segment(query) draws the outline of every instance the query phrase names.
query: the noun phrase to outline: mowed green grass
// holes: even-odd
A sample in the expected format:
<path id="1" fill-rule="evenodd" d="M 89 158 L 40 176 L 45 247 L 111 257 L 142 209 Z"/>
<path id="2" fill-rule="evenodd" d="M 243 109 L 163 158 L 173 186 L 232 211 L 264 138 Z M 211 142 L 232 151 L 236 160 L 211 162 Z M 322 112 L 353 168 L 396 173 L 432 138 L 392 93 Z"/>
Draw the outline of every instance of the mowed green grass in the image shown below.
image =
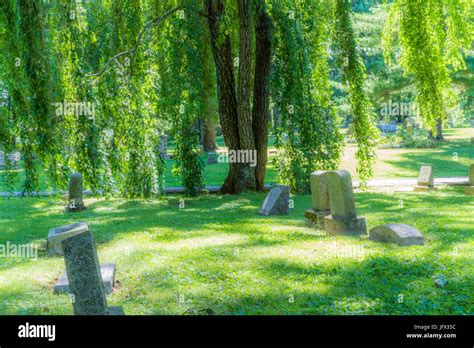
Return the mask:
<path id="1" fill-rule="evenodd" d="M 474 162 L 474 146 L 470 142 L 470 137 L 474 137 L 474 128 L 458 128 L 445 131 L 447 141 L 436 148 L 420 149 L 408 149 L 404 148 L 384 149 L 380 148 L 376 149 L 377 157 L 374 168 L 374 178 L 414 178 L 418 176 L 419 170 L 422 165 L 433 165 L 435 177 L 445 177 L 468 176 L 468 166 Z M 221 185 L 228 172 L 228 164 L 224 163 L 209 165 L 204 165 L 205 185 Z M 354 179 L 357 179 L 355 154 L 357 147 L 352 144 L 347 144 L 344 153 L 341 158 L 340 169 L 348 170 Z M 165 171 L 165 183 L 166 187 L 182 185 L 180 177 L 173 177 L 172 170 L 175 160 L 167 160 Z M 265 182 L 269 184 L 278 183 L 278 176 L 272 161 L 275 155 L 269 155 Z M 52 190 L 46 177 L 40 168 L 40 191 Z M 25 175 L 24 170 L 19 170 L 17 182 L 15 186 L 15 191 L 21 191 Z M 5 180 L 4 171 L 0 171 L 0 191 L 7 191 Z M 221 151 L 225 150 L 222 136 L 216 139 Z M 207 154 L 203 153 L 200 157 L 205 164 L 207 160 Z M 273 149 L 274 138 L 270 137 L 269 148 Z M 169 147 L 170 152 L 174 151 L 172 142 Z"/>
<path id="2" fill-rule="evenodd" d="M 65 202 L 58 198 L 0 198 L 0 243 L 33 243 L 40 248 L 38 259 L 0 258 L 0 314 L 72 314 L 72 306 L 67 295 L 52 295 L 51 286 L 65 267 L 62 257 L 46 257 L 45 240 L 48 229 L 77 221 L 87 221 L 97 243 L 101 262 L 115 262 L 117 266 L 117 290 L 107 298 L 110 305 L 122 305 L 127 315 L 150 314 L 180 315 L 186 313 L 201 313 L 198 309 L 209 309 L 220 315 L 277 314 L 474 314 L 474 261 L 474 199 L 464 195 L 462 187 L 443 187 L 436 192 L 417 193 L 364 192 L 355 194 L 358 215 L 366 217 L 369 228 L 386 223 L 407 223 L 419 229 L 425 237 L 425 245 L 405 247 L 369 241 L 366 237 L 328 236 L 323 232 L 304 227 L 303 212 L 310 207 L 310 196 L 293 196 L 294 207 L 288 216 L 263 217 L 255 214 L 265 195 L 256 193 L 237 196 L 203 196 L 196 198 L 173 196 L 141 201 L 108 200 L 93 198 L 86 199 L 88 210 L 78 213 L 63 213 Z M 437 287 L 434 282 L 439 276 L 447 280 L 445 287 Z M 180 199 L 184 199 L 184 208 L 180 208 Z"/>

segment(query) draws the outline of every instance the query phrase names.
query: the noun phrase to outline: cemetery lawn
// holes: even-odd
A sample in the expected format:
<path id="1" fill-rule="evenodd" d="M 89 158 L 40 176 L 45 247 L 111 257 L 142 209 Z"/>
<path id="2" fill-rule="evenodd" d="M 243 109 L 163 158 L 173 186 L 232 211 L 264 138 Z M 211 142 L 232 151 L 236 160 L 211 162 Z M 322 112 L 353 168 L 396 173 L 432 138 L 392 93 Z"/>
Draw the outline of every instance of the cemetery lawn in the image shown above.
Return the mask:
<path id="1" fill-rule="evenodd" d="M 215 313 L 219 315 L 282 314 L 414 314 L 474 314 L 474 213 L 474 199 L 463 194 L 463 187 L 441 187 L 437 192 L 427 193 L 356 192 L 355 196 L 358 215 L 366 217 L 368 228 L 387 223 L 405 223 L 415 226 L 425 237 L 425 245 L 405 247 L 376 243 L 360 237 L 332 236 L 304 227 L 303 212 L 310 207 L 310 195 L 294 196 L 294 207 L 288 216 L 263 217 L 255 214 L 265 195 L 254 193 L 237 196 L 204 196 L 196 198 L 173 196 L 141 201 L 107 200 L 88 197 L 85 202 L 88 208 L 85 212 L 64 214 L 62 198 L 0 198 L 0 245 L 34 243 L 41 249 L 37 260 L 0 256 L 0 314 L 32 314 L 53 315 L 74 313 L 67 295 L 52 295 L 51 287 L 64 268 L 63 258 L 45 256 L 45 238 L 50 228 L 78 221 L 87 221 L 98 244 L 100 262 L 116 262 L 118 283 L 115 292 L 107 298 L 110 305 L 122 305 L 127 315 L 149 314 L 170 315 Z M 179 208 L 180 198 L 185 198 L 185 208 Z"/>

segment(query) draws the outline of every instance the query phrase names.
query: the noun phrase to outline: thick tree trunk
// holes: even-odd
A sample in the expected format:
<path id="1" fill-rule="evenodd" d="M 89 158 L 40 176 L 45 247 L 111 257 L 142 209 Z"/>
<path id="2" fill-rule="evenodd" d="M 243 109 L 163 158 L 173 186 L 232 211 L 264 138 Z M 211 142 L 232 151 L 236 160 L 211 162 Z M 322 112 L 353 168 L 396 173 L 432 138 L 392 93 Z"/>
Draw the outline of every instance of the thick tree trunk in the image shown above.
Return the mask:
<path id="1" fill-rule="evenodd" d="M 436 135 L 435 139 L 438 141 L 445 141 L 444 136 L 443 138 L 442 125 L 442 121 L 441 117 L 437 119 L 436 131 Z"/>
<path id="2" fill-rule="evenodd" d="M 256 58 L 254 88 L 253 111 L 253 128 L 255 139 L 255 144 L 257 151 L 256 182 L 256 189 L 263 192 L 266 168 L 267 156 L 268 131 L 269 113 L 269 82 L 271 63 L 271 54 L 272 24 L 271 19 L 266 12 L 264 2 L 260 0 L 258 6 L 256 29 Z"/>
<path id="3" fill-rule="evenodd" d="M 204 121 L 203 134 L 203 144 L 202 142 L 203 151 L 206 152 L 214 151 L 217 149 L 216 140 L 216 135 L 215 128 L 216 126 L 212 119 L 212 117 L 207 116 L 203 116 L 205 117 Z"/>
<path id="4" fill-rule="evenodd" d="M 250 100 L 251 88 L 252 66 L 252 20 L 250 8 L 250 0 L 238 0 L 238 6 L 239 28 L 239 57 L 238 74 L 237 89 L 238 111 L 238 121 L 240 144 L 240 149 L 254 151 L 255 149 L 254 136 L 252 126 L 252 120 Z M 246 187 L 255 190 L 255 168 L 250 167 L 250 163 L 243 163 L 242 168 Z"/>
<path id="5" fill-rule="evenodd" d="M 238 110 L 231 47 L 230 36 L 219 31 L 219 23 L 224 11 L 224 5 L 222 0 L 204 0 L 205 9 L 208 20 L 210 32 L 212 50 L 216 67 L 217 85 L 217 92 L 218 98 L 220 123 L 222 128 L 224 139 L 229 151 L 240 149 L 240 145 L 238 121 Z M 230 193 L 234 194 L 239 193 L 245 190 L 245 183 L 243 169 L 240 163 L 229 163 L 229 172 L 221 188 L 221 193 Z"/>

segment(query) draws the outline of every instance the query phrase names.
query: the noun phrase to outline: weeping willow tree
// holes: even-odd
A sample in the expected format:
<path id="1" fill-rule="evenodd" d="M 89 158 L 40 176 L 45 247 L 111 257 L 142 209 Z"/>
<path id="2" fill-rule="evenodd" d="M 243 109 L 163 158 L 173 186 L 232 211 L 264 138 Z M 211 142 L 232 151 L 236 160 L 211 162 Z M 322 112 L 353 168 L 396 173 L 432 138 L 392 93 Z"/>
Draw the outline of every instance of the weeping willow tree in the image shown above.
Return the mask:
<path id="1" fill-rule="evenodd" d="M 14 147 L 15 133 L 19 135 L 26 166 L 25 190 L 30 193 L 37 184 L 36 163 L 48 169 L 53 182 L 64 185 L 71 171 L 82 171 L 88 188 L 107 194 L 120 194 L 125 197 L 148 197 L 158 192 L 163 179 L 164 162 L 156 156 L 159 137 L 165 130 L 171 132 L 175 145 L 175 174 L 181 177 L 186 192 L 193 195 L 200 192 L 204 184 L 203 165 L 199 157 L 199 119 L 208 119 L 215 90 L 217 94 L 218 113 L 228 151 L 256 152 L 256 168 L 249 161 L 230 161 L 228 174 L 221 188 L 221 193 L 237 193 L 247 190 L 263 190 L 266 170 L 270 101 L 283 112 L 283 123 L 277 131 L 277 145 L 281 151 L 276 163 L 281 181 L 289 184 L 294 191 L 303 192 L 309 189 L 309 173 L 316 169 L 333 169 L 337 167 L 342 147 L 342 138 L 338 132 L 335 112 L 331 100 L 328 61 L 331 47 L 335 48 L 350 95 L 358 143 L 359 175 L 364 180 L 371 174 L 374 134 L 369 104 L 363 93 L 364 67 L 358 54 L 350 20 L 349 2 L 338 0 L 311 3 L 291 0 L 253 1 L 205 0 L 201 2 L 168 0 L 79 2 L 62 0 L 52 3 L 10 0 L 3 2 L 2 41 L 7 49 L 6 88 L 11 107 L 2 108 L 2 122 L 7 125 L 4 146 Z M 57 113 L 59 103 L 93 103 L 95 112 L 91 115 L 76 114 L 65 107 Z M 23 65 L 15 66 L 15 57 L 20 57 Z"/>
<path id="2" fill-rule="evenodd" d="M 7 88 L 9 97 L 8 118 L 2 117 L 2 125 L 6 127 L 7 136 L 2 141 L 6 149 L 10 149 L 13 145 L 15 133 L 21 138 L 21 151 L 24 157 L 25 169 L 25 180 L 23 186 L 23 193 L 29 194 L 38 189 L 38 178 L 36 158 L 38 154 L 45 159 L 53 159 L 57 148 L 55 141 L 55 125 L 48 116 L 51 110 L 50 65 L 49 54 L 45 34 L 44 16 L 41 2 L 19 1 L 10 0 L 2 2 L 2 8 L 4 29 L 2 41 L 5 45 L 6 63 L 7 70 L 6 74 Z"/>
<path id="3" fill-rule="evenodd" d="M 426 128 L 433 131 L 436 127 L 436 138 L 442 141 L 442 125 L 446 118 L 447 109 L 455 103 L 455 97 L 450 88 L 451 81 L 450 70 L 460 70 L 465 69 L 464 54 L 471 46 L 473 38 L 473 16 L 474 6 L 471 0 L 395 0 L 391 6 L 384 30 L 383 39 L 384 54 L 387 61 L 390 62 L 394 54 L 395 43 L 399 45 L 400 49 L 398 61 L 407 75 L 413 75 L 417 90 L 417 100 Z"/>

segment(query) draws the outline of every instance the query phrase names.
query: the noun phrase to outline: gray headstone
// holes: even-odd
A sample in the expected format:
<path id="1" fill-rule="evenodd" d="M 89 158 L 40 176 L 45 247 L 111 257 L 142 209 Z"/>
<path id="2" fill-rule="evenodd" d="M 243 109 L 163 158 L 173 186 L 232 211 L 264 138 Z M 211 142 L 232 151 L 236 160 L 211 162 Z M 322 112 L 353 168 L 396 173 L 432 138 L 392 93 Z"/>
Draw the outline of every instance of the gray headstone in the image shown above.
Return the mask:
<path id="1" fill-rule="evenodd" d="M 327 181 L 331 214 L 335 218 L 350 218 L 356 216 L 355 202 L 354 200 L 351 176 L 348 171 L 342 170 L 329 172 L 327 175 Z"/>
<path id="2" fill-rule="evenodd" d="M 106 294 L 110 294 L 113 292 L 113 288 L 115 280 L 116 267 L 114 263 L 108 263 L 106 264 L 100 265 L 100 269 L 101 277 L 103 281 L 105 292 Z M 57 294 L 70 293 L 69 280 L 68 282 L 67 272 L 63 272 L 58 279 L 56 283 L 53 288 L 53 294 Z"/>
<path id="3" fill-rule="evenodd" d="M 285 185 L 273 185 L 266 197 L 259 210 L 259 214 L 267 216 L 270 215 L 285 215 L 289 213 L 289 204 L 290 196 L 289 187 Z"/>
<path id="4" fill-rule="evenodd" d="M 62 240 L 66 239 L 70 237 L 84 232 L 89 231 L 88 225 L 84 222 L 79 222 L 51 229 L 49 231 L 47 239 L 47 251 L 49 255 L 63 255 L 62 247 L 61 244 Z"/>
<path id="5" fill-rule="evenodd" d="M 217 158 L 217 154 L 214 152 L 208 152 L 207 155 L 208 159 L 207 160 L 207 164 L 214 164 L 218 163 Z"/>
<path id="6" fill-rule="evenodd" d="M 378 226 L 371 229 L 369 239 L 378 242 L 384 242 L 395 243 L 401 246 L 416 245 L 422 245 L 424 242 L 422 234 L 417 230 L 413 227 L 405 224 L 385 224 L 387 225 Z"/>
<path id="7" fill-rule="evenodd" d="M 324 227 L 327 233 L 332 235 L 345 234 L 367 234 L 365 219 L 356 216 L 355 202 L 354 200 L 351 176 L 348 171 L 342 170 L 333 171 L 327 173 L 327 185 L 329 197 L 329 203 L 331 215 L 324 217 Z"/>
<path id="8" fill-rule="evenodd" d="M 417 185 L 422 186 L 433 186 L 434 182 L 434 180 L 433 171 L 431 166 L 422 166 L 420 170 L 419 175 L 417 181 Z"/>
<path id="9" fill-rule="evenodd" d="M 106 315 L 107 304 L 105 295 L 105 291 L 100 272 L 98 256 L 93 238 L 89 230 L 63 240 L 61 243 L 64 254 L 65 263 L 70 290 L 74 297 L 73 303 L 74 313 L 77 315 Z"/>
<path id="10" fill-rule="evenodd" d="M 434 183 L 434 177 L 433 170 L 431 166 L 422 166 L 420 169 L 419 175 L 417 180 L 417 184 L 414 188 L 414 191 L 424 191 L 435 190 Z"/>
<path id="11" fill-rule="evenodd" d="M 65 211 L 81 211 L 85 209 L 83 201 L 83 179 L 81 173 L 75 173 L 71 175 L 69 182 L 68 200 L 68 204 Z"/>
<path id="12" fill-rule="evenodd" d="M 312 203 L 312 207 L 315 211 L 330 210 L 328 193 L 327 186 L 327 171 L 316 171 L 310 174 L 310 179 L 311 187 Z"/>

